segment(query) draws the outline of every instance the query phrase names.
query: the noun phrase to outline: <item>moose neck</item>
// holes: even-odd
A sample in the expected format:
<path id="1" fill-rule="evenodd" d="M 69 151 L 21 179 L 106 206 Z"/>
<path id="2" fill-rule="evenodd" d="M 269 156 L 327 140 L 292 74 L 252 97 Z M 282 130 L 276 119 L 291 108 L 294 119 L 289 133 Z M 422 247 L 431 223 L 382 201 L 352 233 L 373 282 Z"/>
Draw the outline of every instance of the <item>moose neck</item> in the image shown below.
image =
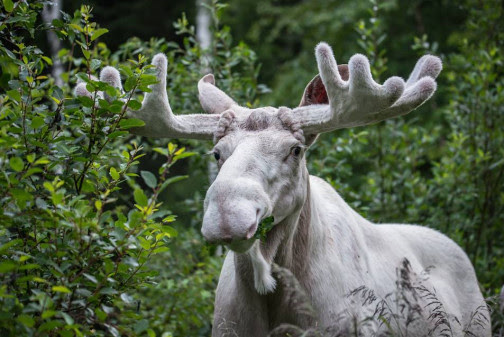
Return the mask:
<path id="1" fill-rule="evenodd" d="M 260 243 L 260 250 L 264 258 L 269 264 L 274 263 L 291 271 L 306 289 L 310 287 L 310 280 L 308 276 L 314 260 L 322 259 L 338 250 L 337 256 L 357 256 L 352 259 L 332 259 L 332 268 L 337 271 L 335 274 L 341 277 L 340 283 L 343 288 L 346 283 L 345 273 L 338 271 L 349 270 L 361 271 L 367 260 L 364 256 L 360 260 L 359 253 L 365 251 L 366 241 L 364 232 L 372 230 L 372 225 L 357 213 L 334 191 L 334 201 L 329 210 L 326 202 L 319 194 L 328 193 L 330 187 L 317 183 L 312 186 L 307 168 L 303 165 L 301 182 L 304 193 L 304 202 L 269 232 L 265 241 Z M 253 273 L 253 267 L 250 256 L 246 254 L 236 254 L 235 264 L 239 275 L 251 288 L 255 285 L 251 281 Z M 330 226 L 322 220 L 330 209 L 332 212 L 331 221 L 334 225 Z"/>
<path id="2" fill-rule="evenodd" d="M 310 186 L 310 176 L 305 166 L 304 168 L 303 179 L 305 195 L 305 200 L 301 207 L 297 209 L 269 232 L 266 240 L 261 246 L 261 250 L 266 260 L 288 269 L 300 279 L 304 279 L 304 275 L 310 272 L 310 266 L 314 259 L 322 258 L 331 251 L 338 250 L 340 256 L 349 256 L 360 255 L 356 252 L 366 251 L 367 242 L 365 232 L 373 231 L 373 225 L 352 209 L 338 194 L 334 192 L 337 202 L 336 204 L 331 204 L 331 210 L 337 208 L 336 215 L 332 220 L 335 226 L 325 226 L 321 220 L 328 211 L 326 202 L 316 195 L 322 192 L 319 185 Z M 364 257 L 360 262 L 358 258 L 352 259 L 336 260 L 333 268 L 340 269 L 351 268 L 351 270 L 360 270 L 362 267 L 361 263 L 366 263 Z M 344 273 L 339 273 L 344 279 Z M 342 279 L 342 284 L 346 281 Z"/>
<path id="3" fill-rule="evenodd" d="M 302 166 L 303 173 L 301 181 L 303 185 L 304 201 L 299 208 L 295 209 L 292 213 L 279 223 L 269 232 L 266 240 L 261 246 L 261 250 L 266 260 L 272 262 L 289 269 L 295 274 L 302 273 L 307 267 L 307 263 L 306 259 L 308 255 L 309 245 L 312 233 L 311 228 L 311 211 L 312 207 L 311 203 L 309 174 L 305 165 Z"/>

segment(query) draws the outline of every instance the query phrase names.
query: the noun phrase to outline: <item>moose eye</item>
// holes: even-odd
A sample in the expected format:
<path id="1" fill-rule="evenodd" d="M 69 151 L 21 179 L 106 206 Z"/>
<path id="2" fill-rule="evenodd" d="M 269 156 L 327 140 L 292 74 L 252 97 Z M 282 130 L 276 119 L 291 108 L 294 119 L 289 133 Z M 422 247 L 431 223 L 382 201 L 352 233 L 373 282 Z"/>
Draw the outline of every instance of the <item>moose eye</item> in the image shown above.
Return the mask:
<path id="1" fill-rule="evenodd" d="M 220 158 L 220 153 L 216 151 L 212 154 L 214 154 L 214 158 L 218 161 Z"/>
<path id="2" fill-rule="evenodd" d="M 297 157 L 298 156 L 300 155 L 301 151 L 302 150 L 300 146 L 295 146 L 292 150 L 292 154 Z"/>

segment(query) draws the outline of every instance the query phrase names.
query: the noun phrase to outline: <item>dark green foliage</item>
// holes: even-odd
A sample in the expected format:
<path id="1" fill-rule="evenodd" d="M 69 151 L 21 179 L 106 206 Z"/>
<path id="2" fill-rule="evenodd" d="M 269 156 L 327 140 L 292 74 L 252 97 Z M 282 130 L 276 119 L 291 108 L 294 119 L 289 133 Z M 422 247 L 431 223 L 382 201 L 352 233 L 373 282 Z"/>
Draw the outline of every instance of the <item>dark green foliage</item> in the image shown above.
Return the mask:
<path id="1" fill-rule="evenodd" d="M 2 64 L 6 94 L 2 96 L 0 153 L 3 173 L 0 179 L 2 194 L 0 202 L 1 206 L 2 295 L 0 309 L 2 335 L 58 335 L 106 334 L 120 335 L 131 333 L 131 328 L 123 325 L 121 315 L 128 292 L 149 281 L 157 272 L 143 268 L 151 257 L 165 251 L 176 231 L 167 225 L 170 221 L 157 198 L 160 191 L 171 182 L 167 178 L 168 169 L 186 153 L 170 144 L 164 152 L 165 162 L 155 176 L 151 173 L 141 175 L 149 182 L 150 190 L 142 190 L 135 180 L 135 168 L 144 154 L 137 142 L 125 142 L 126 129 L 144 124 L 139 120 L 123 119 L 127 107 L 137 108 L 136 91 L 147 91 L 155 76 L 150 75 L 143 56 L 120 67 L 126 84 L 124 94 L 104 83 L 88 78 L 104 61 L 98 52 L 106 46 L 97 47 L 93 41 L 107 31 L 92 22 L 89 8 L 85 7 L 56 24 L 60 35 L 66 36 L 76 49 L 80 49 L 84 59 L 70 55 L 74 68 L 68 72 L 86 83 L 93 97 L 70 98 L 70 86 L 56 87 L 47 75 L 47 69 L 52 63 L 23 32 L 32 34 L 42 2 L 32 2 L 28 5 L 18 2 L 11 12 L 6 5 L 2 17 L 7 18 L 2 30 L 4 41 L 18 47 L 12 49 L 2 46 Z M 129 187 L 134 190 L 134 201 L 120 195 L 119 190 Z M 97 91 L 107 92 L 108 100 L 98 97 Z"/>
<path id="2" fill-rule="evenodd" d="M 271 216 L 262 220 L 257 229 L 256 234 L 255 232 L 254 238 L 265 240 L 267 233 L 273 228 L 274 224 L 274 218 L 275 217 Z"/>
<path id="3" fill-rule="evenodd" d="M 180 237 L 171 225 L 176 218 L 158 197 L 170 191 L 173 184 L 187 177 L 170 175 L 171 167 L 196 153 L 185 151 L 186 147 L 162 141 L 141 144 L 141 138 L 128 136 L 128 129 L 144 125 L 140 119 L 124 119 L 127 107 L 136 111 L 140 106 L 141 96 L 155 79 L 148 61 L 155 52 L 166 52 L 170 61 L 170 96 L 175 98 L 172 105 L 178 113 L 199 111 L 195 83 L 204 66 L 200 62 L 203 51 L 196 45 L 193 30 L 184 17 L 176 24 L 177 32 L 185 37 L 183 46 L 154 39 L 149 44 L 134 39 L 122 45 L 114 55 L 100 39 L 108 31 L 92 21 L 91 8 L 85 6 L 60 20 L 53 21 L 51 27 L 67 45 L 58 53 L 68 70 L 62 75 L 65 84 L 58 88 L 48 73 L 53 62 L 36 45 L 37 34 L 49 28 L 39 25 L 38 21 L 44 1 L 12 2 L 4 0 L 0 15 L 0 64 L 2 68 L 0 103 L 0 286 L 0 332 L 1 336 L 52 335 L 157 335 L 173 333 L 188 335 L 198 329 L 204 334 L 208 333 L 216 275 L 221 261 L 211 256 L 193 231 L 184 230 Z M 253 100 L 256 89 L 254 55 L 243 43 L 234 48 L 228 31 L 219 29 L 215 24 L 216 45 L 210 66 L 223 87 L 243 101 Z M 125 93 L 92 78 L 106 64 L 113 64 L 121 70 Z M 92 97 L 73 98 L 71 90 L 75 79 L 86 82 Z M 146 152 L 156 160 L 156 166 L 138 168 Z M 221 12 L 218 8 L 213 16 L 217 20 Z"/>
<path id="4" fill-rule="evenodd" d="M 454 235 L 461 245 L 468 253 L 480 274 L 480 279 L 486 287 L 500 287 L 504 279 L 504 234 L 501 227 L 504 222 L 504 128 L 504 87 L 503 54 L 504 24 L 502 20 L 504 9 L 499 2 L 489 1 L 483 6 L 470 2 L 471 8 L 469 21 L 465 30 L 466 37 L 458 43 L 462 53 L 451 55 L 448 61 L 450 67 L 447 75 L 450 85 L 450 103 L 446 111 L 446 117 L 451 129 L 447 136 L 446 155 L 435 165 L 432 192 L 432 197 L 443 210 L 435 214 L 436 220 L 442 224 L 440 229 Z"/>

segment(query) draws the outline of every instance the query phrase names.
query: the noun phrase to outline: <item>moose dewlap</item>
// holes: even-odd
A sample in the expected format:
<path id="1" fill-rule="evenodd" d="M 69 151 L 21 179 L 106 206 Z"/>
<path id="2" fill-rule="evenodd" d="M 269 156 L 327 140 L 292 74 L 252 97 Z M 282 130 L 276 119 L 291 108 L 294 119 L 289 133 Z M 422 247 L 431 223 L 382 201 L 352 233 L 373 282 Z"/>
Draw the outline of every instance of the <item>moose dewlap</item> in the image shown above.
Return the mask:
<path id="1" fill-rule="evenodd" d="M 318 329 L 322 334 L 336 331 L 351 332 L 357 322 L 366 320 L 365 335 L 381 335 L 390 329 L 409 336 L 443 335 L 448 326 L 452 335 L 490 336 L 489 316 L 472 266 L 466 255 L 452 240 L 440 233 L 424 227 L 409 225 L 375 225 L 366 220 L 349 207 L 330 185 L 308 173 L 305 160 L 305 150 L 315 141 L 318 134 L 338 129 L 366 125 L 406 114 L 424 103 L 436 90 L 435 79 L 442 69 L 441 60 L 428 54 L 419 60 L 406 82 L 398 77 L 392 77 L 380 85 L 373 80 L 367 58 L 358 54 L 353 56 L 347 65 L 338 65 L 328 44 L 320 43 L 315 50 L 319 73 L 308 85 L 302 97 L 300 106 L 292 109 L 267 107 L 252 109 L 242 107 L 216 87 L 213 75 L 205 75 L 198 84 L 200 103 L 207 114 L 173 115 L 166 92 L 166 57 L 160 54 L 155 56 L 152 63 L 156 67 L 158 80 L 146 95 L 140 110 L 128 114 L 144 121 L 146 125 L 132 132 L 149 137 L 212 139 L 216 143 L 213 151 L 219 167 L 219 174 L 208 190 L 205 200 L 202 233 L 206 240 L 231 247 L 222 269 L 216 294 L 213 336 L 267 337 L 275 328 Z M 101 80 L 117 87 L 121 86 L 119 74 L 114 68 L 108 67 L 101 72 Z M 274 224 L 264 240 L 257 240 L 256 232 L 262 220 L 273 216 Z M 309 314 L 299 308 L 303 304 L 293 300 L 292 284 L 296 284 L 312 309 Z M 76 94 L 88 95 L 84 83 L 76 87 Z M 295 282 L 287 282 L 282 275 L 291 275 Z"/>

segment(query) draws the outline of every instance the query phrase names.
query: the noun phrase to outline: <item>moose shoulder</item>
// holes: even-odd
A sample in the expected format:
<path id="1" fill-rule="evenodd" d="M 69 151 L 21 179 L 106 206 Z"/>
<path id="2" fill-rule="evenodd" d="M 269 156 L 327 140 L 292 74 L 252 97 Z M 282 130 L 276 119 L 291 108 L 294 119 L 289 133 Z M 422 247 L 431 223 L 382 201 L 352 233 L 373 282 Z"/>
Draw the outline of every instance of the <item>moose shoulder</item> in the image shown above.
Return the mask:
<path id="1" fill-rule="evenodd" d="M 365 318 L 373 317 L 376 323 L 367 330 L 377 336 L 390 330 L 406 332 L 408 336 L 442 335 L 448 325 L 453 336 L 471 335 L 490 336 L 489 319 L 473 268 L 465 253 L 449 238 L 431 229 L 410 225 L 375 225 L 366 220 L 349 207 L 330 185 L 308 173 L 304 153 L 320 133 L 338 129 L 371 124 L 408 113 L 429 99 L 436 89 L 435 79 L 441 70 L 441 62 L 436 56 L 425 56 L 420 58 L 406 83 L 400 77 L 391 77 L 381 85 L 372 80 L 368 59 L 361 55 L 352 56 L 348 65 L 337 65 L 330 47 L 322 42 L 315 48 L 319 74 L 307 86 L 299 107 L 293 109 L 268 107 L 253 109 L 243 108 L 216 87 L 212 75 L 204 76 L 198 85 L 201 105 L 208 114 L 173 115 L 166 95 L 166 58 L 162 55 L 155 56 L 153 63 L 157 69 L 159 82 L 151 87 L 139 111 L 129 113 L 147 124 L 134 132 L 151 137 L 176 137 L 215 140 L 214 154 L 220 172 L 206 194 L 202 233 L 206 240 L 226 245 L 232 250 L 227 254 L 220 276 L 215 303 L 213 336 L 267 337 L 277 326 L 288 324 L 304 329 L 317 327 L 322 333 L 347 322 L 365 322 Z M 273 264 L 289 271 L 304 292 L 313 309 L 314 315 L 301 315 L 287 300 L 288 287 L 271 273 Z M 264 241 L 255 240 L 256 232 L 261 220 L 274 216 L 274 225 Z M 108 67 L 102 71 L 101 80 L 120 87 L 118 70 Z M 77 94 L 88 94 L 82 84 L 76 87 Z M 391 299 L 399 287 L 401 299 Z M 405 309 L 399 301 L 407 301 L 409 308 Z M 364 291 L 362 298 L 351 296 Z M 476 314 L 480 323 L 474 324 Z"/>

